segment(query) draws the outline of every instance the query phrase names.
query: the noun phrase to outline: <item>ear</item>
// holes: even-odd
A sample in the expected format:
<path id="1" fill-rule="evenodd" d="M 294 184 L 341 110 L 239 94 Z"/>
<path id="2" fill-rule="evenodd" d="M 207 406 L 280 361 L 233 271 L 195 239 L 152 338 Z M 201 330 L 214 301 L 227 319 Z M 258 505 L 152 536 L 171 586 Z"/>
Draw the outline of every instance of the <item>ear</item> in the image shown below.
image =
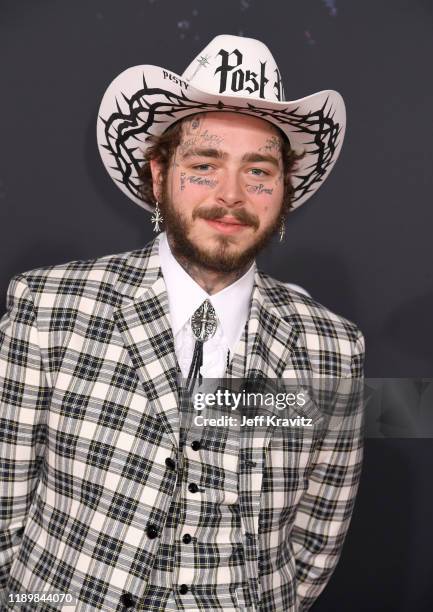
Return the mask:
<path id="1" fill-rule="evenodd" d="M 162 166 L 157 160 L 151 159 L 149 163 L 150 163 L 150 167 L 152 176 L 153 186 L 153 193 L 156 200 L 160 200 L 161 198 L 162 171 Z"/>

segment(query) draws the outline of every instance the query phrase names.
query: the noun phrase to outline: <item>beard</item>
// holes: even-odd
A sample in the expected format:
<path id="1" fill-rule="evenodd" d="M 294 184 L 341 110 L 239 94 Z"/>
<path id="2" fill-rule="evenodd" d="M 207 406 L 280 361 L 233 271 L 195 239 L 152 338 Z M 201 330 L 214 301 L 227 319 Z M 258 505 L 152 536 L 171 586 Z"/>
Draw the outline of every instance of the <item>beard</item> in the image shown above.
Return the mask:
<path id="1" fill-rule="evenodd" d="M 180 258 L 184 258 L 193 264 L 214 272 L 227 273 L 232 273 L 243 269 L 254 260 L 257 255 L 267 246 L 280 227 L 284 206 L 283 201 L 274 221 L 267 228 L 261 232 L 254 242 L 243 250 L 235 250 L 231 247 L 236 244 L 236 240 L 232 236 L 220 235 L 215 236 L 216 245 L 203 248 L 194 243 L 189 237 L 191 223 L 185 215 L 175 209 L 168 193 L 166 176 L 162 186 L 162 197 L 159 202 L 164 222 L 164 228 L 170 241 L 170 246 L 174 254 Z M 257 233 L 260 226 L 260 221 L 258 217 L 242 209 L 231 210 L 223 206 L 217 205 L 211 207 L 195 209 L 192 215 L 192 221 L 197 218 L 216 220 L 229 214 L 242 223 L 252 226 Z"/>

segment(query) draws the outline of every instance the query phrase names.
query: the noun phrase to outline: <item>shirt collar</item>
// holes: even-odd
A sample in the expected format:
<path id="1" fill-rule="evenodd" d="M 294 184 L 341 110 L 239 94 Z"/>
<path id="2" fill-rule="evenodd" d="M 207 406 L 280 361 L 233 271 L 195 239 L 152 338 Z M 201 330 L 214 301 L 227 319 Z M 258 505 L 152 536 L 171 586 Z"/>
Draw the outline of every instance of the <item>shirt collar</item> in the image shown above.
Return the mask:
<path id="1" fill-rule="evenodd" d="M 248 315 L 249 305 L 253 287 L 256 265 L 254 261 L 241 278 L 213 295 L 209 295 L 205 290 L 200 287 L 178 262 L 172 253 L 165 232 L 161 232 L 159 239 L 159 252 L 161 267 L 167 290 L 171 324 L 174 337 L 189 319 L 195 310 L 202 304 L 205 299 L 209 299 L 215 310 L 222 328 L 223 334 L 232 351 L 240 336 Z"/>

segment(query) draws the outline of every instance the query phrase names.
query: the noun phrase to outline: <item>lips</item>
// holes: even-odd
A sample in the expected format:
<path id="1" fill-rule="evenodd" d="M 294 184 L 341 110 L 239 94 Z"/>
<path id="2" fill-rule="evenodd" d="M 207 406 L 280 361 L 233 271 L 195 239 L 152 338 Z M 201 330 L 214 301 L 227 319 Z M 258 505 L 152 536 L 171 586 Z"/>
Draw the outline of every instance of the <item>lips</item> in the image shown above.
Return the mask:
<path id="1" fill-rule="evenodd" d="M 225 216 L 225 217 L 214 219 L 209 219 L 209 221 L 213 221 L 229 225 L 236 225 L 243 226 L 248 224 L 244 223 L 233 217 L 229 217 Z"/>
<path id="2" fill-rule="evenodd" d="M 239 221 L 233 217 L 226 217 L 228 216 L 217 219 L 205 219 L 206 222 L 214 229 L 226 234 L 239 232 L 243 229 L 248 227 L 248 225 Z"/>

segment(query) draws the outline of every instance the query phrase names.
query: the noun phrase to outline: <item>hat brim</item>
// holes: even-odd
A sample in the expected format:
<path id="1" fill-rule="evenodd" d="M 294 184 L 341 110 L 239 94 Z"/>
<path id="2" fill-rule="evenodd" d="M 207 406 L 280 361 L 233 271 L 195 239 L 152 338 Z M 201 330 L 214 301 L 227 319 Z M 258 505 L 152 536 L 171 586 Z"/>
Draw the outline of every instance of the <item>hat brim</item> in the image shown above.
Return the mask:
<path id="1" fill-rule="evenodd" d="M 97 126 L 97 141 L 102 160 L 109 174 L 118 187 L 137 204 L 149 211 L 153 210 L 152 203 L 143 201 L 140 195 L 138 172 L 142 163 L 148 135 L 160 135 L 173 123 L 186 116 L 200 112 L 221 111 L 234 111 L 252 115 L 273 123 L 286 134 L 293 149 L 299 152 L 305 151 L 305 155 L 297 164 L 292 180 L 294 188 L 293 208 L 297 208 L 309 199 L 326 179 L 339 155 L 345 134 L 346 116 L 344 101 L 339 93 L 333 90 L 324 90 L 294 101 L 273 102 L 266 100 L 216 94 L 197 89 L 180 76 L 165 69 L 150 65 L 141 65 L 129 68 L 116 77 L 106 90 L 99 108 Z"/>

